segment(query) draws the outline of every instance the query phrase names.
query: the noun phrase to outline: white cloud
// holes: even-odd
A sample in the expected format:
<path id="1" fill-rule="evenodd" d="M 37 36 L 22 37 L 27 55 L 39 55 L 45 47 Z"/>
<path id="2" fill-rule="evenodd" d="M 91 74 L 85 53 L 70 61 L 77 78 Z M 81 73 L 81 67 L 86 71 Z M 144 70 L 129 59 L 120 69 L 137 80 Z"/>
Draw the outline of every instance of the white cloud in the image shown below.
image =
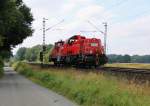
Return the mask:
<path id="1" fill-rule="evenodd" d="M 149 50 L 150 40 L 150 26 L 149 28 L 150 20 L 150 16 L 143 16 L 145 17 L 140 17 L 130 22 L 125 22 L 114 25 L 112 25 L 110 31 L 109 29 L 108 40 L 109 48 L 109 53 L 115 53 L 128 54 L 126 53 L 135 54 L 150 54 L 150 48 Z"/>
<path id="2" fill-rule="evenodd" d="M 97 21 L 102 22 L 100 23 L 98 23 L 101 24 L 100 27 L 102 27 L 102 23 L 103 22 L 107 20 L 110 20 L 111 17 L 113 17 L 113 15 L 107 11 L 106 11 L 104 7 L 101 6 L 94 3 L 88 2 L 90 3 L 85 3 L 87 4 L 83 6 L 79 6 L 79 7 L 75 9 L 73 14 L 70 15 L 72 15 L 71 20 L 67 23 L 65 24 L 65 28 L 68 29 L 68 32 L 75 32 L 77 33 L 81 31 L 82 30 L 95 30 L 91 25 L 87 23 L 87 20 L 93 21 L 94 19 L 94 24 L 96 24 L 97 26 L 98 22 L 97 24 Z M 80 3 L 82 4 L 78 4 L 78 5 L 82 5 L 83 2 Z"/>
<path id="3" fill-rule="evenodd" d="M 124 22 L 116 24 L 111 26 L 110 30 L 110 34 L 118 37 L 121 36 L 131 36 L 129 37 L 135 36 L 133 37 L 142 36 L 148 36 L 150 33 L 150 29 L 149 25 L 150 21 L 150 16 L 144 16 L 146 17 L 141 17 L 136 19 L 129 22 Z"/>
<path id="4" fill-rule="evenodd" d="M 83 20 L 88 19 L 96 15 L 97 16 L 103 12 L 104 10 L 104 8 L 100 6 L 96 5 L 91 5 L 89 6 L 79 10 L 77 14 L 77 17 L 80 19 L 85 19 Z"/>

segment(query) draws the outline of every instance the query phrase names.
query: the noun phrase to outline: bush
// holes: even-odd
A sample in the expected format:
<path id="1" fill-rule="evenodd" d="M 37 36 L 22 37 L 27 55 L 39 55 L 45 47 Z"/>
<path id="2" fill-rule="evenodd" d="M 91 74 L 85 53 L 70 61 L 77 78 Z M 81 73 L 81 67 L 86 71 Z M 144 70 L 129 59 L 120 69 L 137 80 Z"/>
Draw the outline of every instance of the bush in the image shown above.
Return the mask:
<path id="1" fill-rule="evenodd" d="M 12 65 L 14 69 L 15 70 L 19 72 L 21 74 L 26 76 L 27 77 L 33 76 L 33 72 L 32 72 L 30 67 L 26 66 L 28 65 L 22 62 L 17 62 Z"/>

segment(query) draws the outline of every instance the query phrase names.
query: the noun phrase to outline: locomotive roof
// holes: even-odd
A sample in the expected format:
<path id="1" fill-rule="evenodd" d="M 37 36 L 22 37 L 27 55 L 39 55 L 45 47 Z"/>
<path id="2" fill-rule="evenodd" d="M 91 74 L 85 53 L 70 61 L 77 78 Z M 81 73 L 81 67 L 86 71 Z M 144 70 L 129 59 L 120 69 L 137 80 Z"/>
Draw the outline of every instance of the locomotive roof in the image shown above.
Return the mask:
<path id="1" fill-rule="evenodd" d="M 54 43 L 63 43 L 65 42 L 61 40 L 56 42 Z"/>
<path id="2" fill-rule="evenodd" d="M 77 35 L 75 35 L 71 37 L 68 39 L 75 38 L 80 38 L 85 39 L 85 36 Z"/>

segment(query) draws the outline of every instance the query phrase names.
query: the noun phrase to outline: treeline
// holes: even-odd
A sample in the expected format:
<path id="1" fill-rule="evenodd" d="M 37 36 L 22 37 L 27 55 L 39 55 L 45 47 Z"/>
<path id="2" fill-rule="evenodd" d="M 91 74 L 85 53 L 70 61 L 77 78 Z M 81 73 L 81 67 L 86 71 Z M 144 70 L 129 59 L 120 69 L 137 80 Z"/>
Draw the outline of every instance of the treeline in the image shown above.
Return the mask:
<path id="1" fill-rule="evenodd" d="M 35 62 L 39 62 L 40 58 L 40 53 L 42 50 L 42 45 L 37 45 L 35 46 L 34 46 L 30 48 L 24 48 L 26 47 L 19 48 L 19 49 L 16 54 L 15 57 L 17 60 L 24 61 Z M 135 55 L 131 56 L 126 54 L 127 55 L 119 55 L 113 54 L 109 54 L 108 56 L 107 54 L 108 60 L 108 62 L 111 63 L 150 63 L 150 55 L 145 55 L 141 56 L 139 55 Z M 51 48 L 54 46 L 51 44 L 47 45 L 46 44 L 46 48 L 44 60 L 46 62 L 50 61 L 49 60 L 49 55 L 51 51 Z"/>
<path id="2" fill-rule="evenodd" d="M 19 48 L 15 56 L 15 59 L 22 61 L 35 62 L 39 62 L 40 58 L 40 52 L 41 52 L 43 48 L 42 45 L 37 45 L 35 46 L 34 46 L 30 48 L 23 47 Z M 49 54 L 51 50 L 51 48 L 54 46 L 51 44 L 47 45 L 45 45 L 46 47 L 46 51 L 44 52 L 45 56 L 44 57 L 44 61 L 47 62 L 49 61 Z"/>
<path id="3" fill-rule="evenodd" d="M 112 55 L 108 55 L 109 62 L 112 63 L 150 63 L 150 55 L 142 55 L 144 56 L 136 55 L 131 56 L 129 55 L 122 55 L 110 54 Z"/>

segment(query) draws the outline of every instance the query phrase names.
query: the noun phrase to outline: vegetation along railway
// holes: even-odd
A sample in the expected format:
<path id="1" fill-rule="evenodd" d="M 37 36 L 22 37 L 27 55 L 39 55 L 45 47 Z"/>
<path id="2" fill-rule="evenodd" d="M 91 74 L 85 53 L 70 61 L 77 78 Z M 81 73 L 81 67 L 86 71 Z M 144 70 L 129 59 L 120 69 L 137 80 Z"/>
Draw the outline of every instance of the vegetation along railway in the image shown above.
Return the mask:
<path id="1" fill-rule="evenodd" d="M 142 84 L 149 83 L 150 86 L 150 69 L 146 69 L 132 68 L 128 68 L 112 67 L 102 66 L 95 68 L 91 68 L 83 67 L 85 68 L 81 67 L 83 68 L 79 67 L 78 68 L 76 67 L 70 67 L 62 66 L 58 67 L 52 64 L 44 64 L 32 62 L 29 62 L 31 63 L 27 63 L 33 66 L 36 66 L 41 67 L 42 65 L 42 68 L 57 68 L 61 69 L 70 68 L 74 68 L 78 71 L 91 72 L 99 73 L 110 74 L 116 76 L 120 78 L 124 78 L 130 81 L 134 81 L 135 83 Z"/>
<path id="2" fill-rule="evenodd" d="M 144 83 L 150 82 L 150 69 L 146 69 L 130 68 L 111 67 L 103 64 L 106 64 L 108 62 L 108 58 L 107 58 L 105 49 L 107 48 L 102 45 L 101 39 L 93 38 L 87 38 L 83 36 L 79 35 L 75 35 L 65 41 L 60 40 L 62 41 L 55 42 L 55 44 L 51 50 L 50 54 L 49 55 L 49 62 L 51 62 L 54 64 L 44 64 L 43 55 L 46 48 L 43 45 L 43 52 L 40 52 L 40 57 L 41 63 L 29 63 L 30 65 L 35 66 L 41 66 L 44 68 L 63 68 L 63 69 L 72 67 L 77 69 L 78 71 L 91 72 L 109 74 L 117 76 L 117 78 L 121 78 L 123 77 L 129 80 L 130 81 L 132 81 L 143 84 Z"/>

